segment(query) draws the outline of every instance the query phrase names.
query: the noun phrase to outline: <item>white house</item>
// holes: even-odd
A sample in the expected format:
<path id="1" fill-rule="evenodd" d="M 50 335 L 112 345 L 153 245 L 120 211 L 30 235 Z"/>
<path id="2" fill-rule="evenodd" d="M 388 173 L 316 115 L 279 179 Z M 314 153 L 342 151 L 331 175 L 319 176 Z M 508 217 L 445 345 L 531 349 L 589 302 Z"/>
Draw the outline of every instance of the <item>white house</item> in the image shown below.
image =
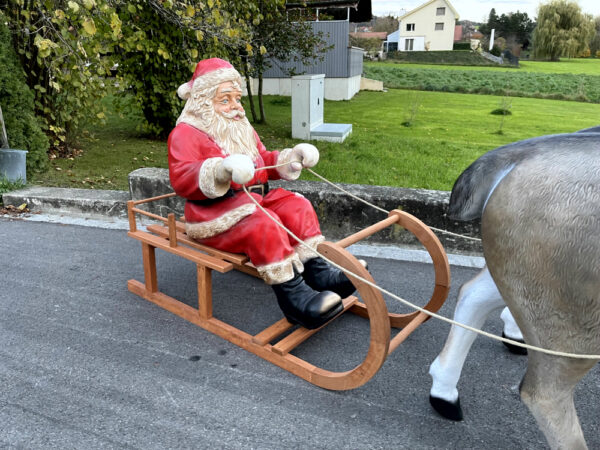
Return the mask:
<path id="1" fill-rule="evenodd" d="M 448 0 L 431 0 L 410 11 L 399 18 L 399 27 L 397 39 L 398 44 L 397 51 L 421 51 L 426 50 L 430 51 L 449 50 L 453 48 L 455 24 L 459 17 L 457 12 Z"/>

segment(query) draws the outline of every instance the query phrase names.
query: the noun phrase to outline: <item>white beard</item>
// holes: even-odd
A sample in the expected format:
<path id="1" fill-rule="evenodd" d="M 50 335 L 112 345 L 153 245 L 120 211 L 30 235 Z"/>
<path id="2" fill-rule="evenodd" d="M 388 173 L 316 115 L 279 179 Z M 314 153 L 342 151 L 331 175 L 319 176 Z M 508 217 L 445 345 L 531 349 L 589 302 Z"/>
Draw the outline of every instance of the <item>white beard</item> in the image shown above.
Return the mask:
<path id="1" fill-rule="evenodd" d="M 196 98 L 193 96 L 188 99 L 176 124 L 183 122 L 193 126 L 206 133 L 212 137 L 226 155 L 241 154 L 249 156 L 254 161 L 258 156 L 257 143 L 254 134 L 254 130 L 243 112 L 235 111 L 227 116 L 216 112 L 212 104 L 212 99 L 204 97 Z M 235 115 L 240 115 L 241 119 L 235 120 Z"/>

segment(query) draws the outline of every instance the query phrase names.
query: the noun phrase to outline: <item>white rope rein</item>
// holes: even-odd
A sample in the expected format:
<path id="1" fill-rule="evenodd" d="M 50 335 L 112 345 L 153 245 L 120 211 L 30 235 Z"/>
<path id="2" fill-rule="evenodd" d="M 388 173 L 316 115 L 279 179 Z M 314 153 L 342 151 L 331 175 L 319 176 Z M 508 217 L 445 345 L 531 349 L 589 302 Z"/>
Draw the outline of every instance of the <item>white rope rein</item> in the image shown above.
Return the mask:
<path id="1" fill-rule="evenodd" d="M 482 335 L 492 339 L 516 346 L 556 356 L 567 357 L 581 359 L 600 359 L 600 355 L 588 354 L 580 354 L 556 351 L 531 345 L 495 335 L 490 333 L 461 323 L 427 310 L 380 287 L 368 280 L 344 268 L 326 257 L 311 247 L 276 219 L 249 193 L 244 184 L 243 189 L 246 194 L 259 209 L 276 224 L 284 230 L 298 242 L 318 255 L 330 264 L 342 271 L 347 275 L 351 276 L 389 296 L 394 299 L 416 310 L 424 313 L 430 316 L 448 323 Z M 310 169 L 308 169 L 310 173 L 314 174 L 333 186 L 345 192 L 347 192 L 320 176 Z M 285 165 L 290 163 L 286 163 L 278 165 L 258 168 L 257 170 L 271 169 Z M 349 193 L 347 194 L 369 205 L 371 204 Z M 380 210 L 385 211 L 384 209 L 371 205 Z"/>
<path id="2" fill-rule="evenodd" d="M 335 184 L 331 182 L 322 176 L 318 174 L 309 168 L 305 168 L 308 172 L 330 185 L 358 201 L 359 201 L 371 207 L 387 214 L 390 212 L 365 200 L 355 195 Z M 446 234 L 451 235 L 470 240 L 477 241 L 481 241 L 481 239 L 467 236 L 459 234 L 429 226 L 430 229 Z"/>

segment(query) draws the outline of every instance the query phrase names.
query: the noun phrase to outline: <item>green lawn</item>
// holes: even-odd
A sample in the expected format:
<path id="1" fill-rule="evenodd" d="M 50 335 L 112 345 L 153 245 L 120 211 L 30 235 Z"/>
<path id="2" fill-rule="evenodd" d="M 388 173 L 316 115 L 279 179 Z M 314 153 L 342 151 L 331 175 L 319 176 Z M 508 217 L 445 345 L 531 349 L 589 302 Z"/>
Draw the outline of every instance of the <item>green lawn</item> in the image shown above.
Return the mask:
<path id="1" fill-rule="evenodd" d="M 483 153 L 504 144 L 541 135 L 569 132 L 600 124 L 600 104 L 548 100 L 391 89 L 387 92 L 360 92 L 350 101 L 335 102 L 325 101 L 325 122 L 353 124 L 353 134 L 342 144 L 315 142 L 321 153 L 321 159 L 315 170 L 332 181 L 339 182 L 443 190 L 450 190 L 456 177 L 474 160 Z M 49 172 L 35 177 L 33 183 L 52 186 L 111 189 L 127 189 L 127 174 L 138 167 L 167 167 L 166 143 L 147 139 L 137 133 L 135 116 L 122 118 L 112 112 L 106 126 L 93 129 L 94 138 L 82 141 L 83 155 L 72 160 L 53 160 Z M 291 100 L 285 97 L 267 96 L 265 105 L 269 124 L 255 127 L 268 149 L 277 149 L 292 146 L 299 141 L 291 140 Z M 512 115 L 500 116 L 489 114 L 504 103 L 511 108 Z M 401 124 L 412 117 L 412 124 L 409 128 Z M 302 179 L 312 179 L 308 173 Z"/>

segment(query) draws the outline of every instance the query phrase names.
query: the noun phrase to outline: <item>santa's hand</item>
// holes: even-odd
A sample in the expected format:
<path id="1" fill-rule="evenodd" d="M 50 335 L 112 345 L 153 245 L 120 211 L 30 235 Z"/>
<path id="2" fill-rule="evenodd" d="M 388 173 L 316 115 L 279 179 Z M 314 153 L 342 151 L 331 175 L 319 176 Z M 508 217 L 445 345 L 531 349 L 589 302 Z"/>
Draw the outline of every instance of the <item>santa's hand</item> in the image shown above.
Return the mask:
<path id="1" fill-rule="evenodd" d="M 238 155 L 231 155 L 225 158 L 217 170 L 217 179 L 222 182 L 226 182 L 230 180 L 241 185 L 248 183 L 254 176 L 255 171 L 254 164 L 250 157 L 246 155 L 236 154 Z"/>
<path id="2" fill-rule="evenodd" d="M 311 144 L 307 143 L 298 144 L 292 148 L 292 161 L 298 161 L 291 163 L 291 168 L 295 171 L 300 171 L 303 167 L 308 168 L 315 166 L 318 162 L 319 158 L 319 152 L 317 148 Z"/>

